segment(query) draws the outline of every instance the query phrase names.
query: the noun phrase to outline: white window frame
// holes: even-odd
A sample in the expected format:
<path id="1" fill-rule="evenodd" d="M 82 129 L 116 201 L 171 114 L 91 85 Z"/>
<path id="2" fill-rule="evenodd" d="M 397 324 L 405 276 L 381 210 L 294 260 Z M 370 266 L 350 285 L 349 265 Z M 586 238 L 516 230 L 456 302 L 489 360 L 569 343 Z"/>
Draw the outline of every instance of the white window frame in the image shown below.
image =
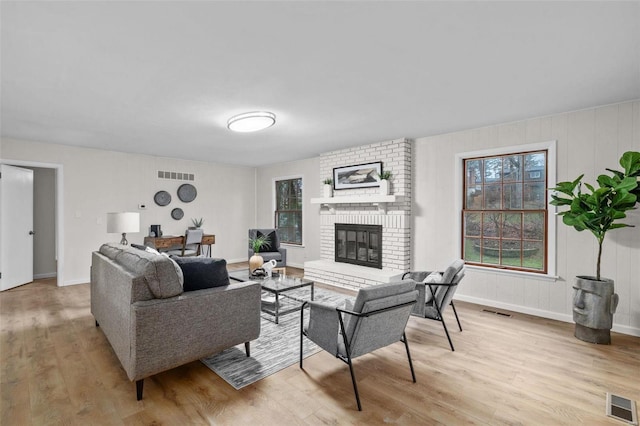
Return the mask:
<path id="1" fill-rule="evenodd" d="M 282 243 L 280 244 L 289 247 L 305 247 L 305 222 L 306 224 L 305 215 L 305 203 L 304 201 L 305 183 L 304 175 L 300 174 L 296 175 L 285 176 L 277 177 L 273 178 L 272 185 L 272 220 L 276 221 L 275 220 L 275 213 L 277 205 L 277 197 L 275 187 L 275 183 L 279 181 L 297 179 L 301 179 L 302 183 L 302 188 L 301 192 L 302 200 L 302 239 L 301 244 Z M 274 227 L 275 229 L 275 222 Z"/>
<path id="2" fill-rule="evenodd" d="M 456 193 L 455 204 L 457 216 L 456 244 L 457 254 L 462 252 L 462 213 L 464 195 L 463 180 L 464 160 L 471 158 L 504 155 L 522 152 L 547 150 L 547 183 L 548 187 L 555 186 L 556 181 L 557 149 L 557 140 L 552 140 L 546 142 L 518 145 L 455 154 L 454 180 Z M 547 273 L 538 273 L 523 271 L 508 270 L 468 264 L 467 268 L 481 271 L 520 276 L 532 277 L 553 280 L 557 279 L 556 273 L 557 263 L 556 248 L 557 244 L 556 221 L 556 208 L 548 204 L 551 200 L 551 191 L 547 192 L 547 233 L 546 238 L 547 260 Z"/>

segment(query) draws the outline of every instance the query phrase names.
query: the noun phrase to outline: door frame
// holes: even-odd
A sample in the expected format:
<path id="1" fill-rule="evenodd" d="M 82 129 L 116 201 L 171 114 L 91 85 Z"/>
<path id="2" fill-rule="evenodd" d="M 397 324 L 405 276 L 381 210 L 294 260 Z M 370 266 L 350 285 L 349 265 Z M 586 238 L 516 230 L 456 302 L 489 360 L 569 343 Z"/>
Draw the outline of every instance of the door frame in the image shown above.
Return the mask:
<path id="1" fill-rule="evenodd" d="M 63 164 L 18 160 L 0 159 L 0 164 L 4 164 L 12 166 L 34 167 L 54 169 L 56 181 L 55 184 L 55 198 L 56 206 L 55 231 L 56 249 L 57 273 L 56 282 L 58 287 L 65 286 L 64 281 L 64 208 L 63 199 L 64 201 L 63 191 Z"/>

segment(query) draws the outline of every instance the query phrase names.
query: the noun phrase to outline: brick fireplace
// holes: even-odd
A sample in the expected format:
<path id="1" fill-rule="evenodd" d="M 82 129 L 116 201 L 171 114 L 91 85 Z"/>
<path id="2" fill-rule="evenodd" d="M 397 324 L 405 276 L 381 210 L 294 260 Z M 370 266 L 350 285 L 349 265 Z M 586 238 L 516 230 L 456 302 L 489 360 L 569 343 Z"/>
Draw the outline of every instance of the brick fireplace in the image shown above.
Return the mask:
<path id="1" fill-rule="evenodd" d="M 378 187 L 335 191 L 333 198 L 313 198 L 312 203 L 320 205 L 320 251 L 321 259 L 304 262 L 305 277 L 320 282 L 356 290 L 370 285 L 392 281 L 400 278 L 410 268 L 411 232 L 411 142 L 405 139 L 401 139 L 320 154 L 320 177 L 332 177 L 333 168 L 378 161 L 382 161 L 384 170 L 391 170 L 391 196 L 381 196 Z M 382 231 L 380 241 L 382 245 L 380 264 L 381 268 L 339 262 L 335 262 L 336 235 L 335 230 L 336 224 L 375 225 L 380 226 Z"/>

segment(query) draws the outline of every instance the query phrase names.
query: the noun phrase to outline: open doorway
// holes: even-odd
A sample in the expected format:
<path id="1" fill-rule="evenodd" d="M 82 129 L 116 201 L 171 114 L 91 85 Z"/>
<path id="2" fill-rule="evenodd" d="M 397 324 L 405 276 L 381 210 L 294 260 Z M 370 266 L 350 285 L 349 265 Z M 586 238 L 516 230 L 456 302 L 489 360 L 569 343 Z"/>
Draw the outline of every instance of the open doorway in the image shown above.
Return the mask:
<path id="1" fill-rule="evenodd" d="M 34 170 L 34 220 L 33 224 L 34 230 L 34 272 L 34 279 L 45 279 L 51 283 L 55 283 L 59 286 L 64 286 L 63 273 L 63 207 L 62 203 L 63 197 L 63 166 L 58 164 L 2 159 L 1 163 L 14 166 Z"/>
<path id="2" fill-rule="evenodd" d="M 34 233 L 33 238 L 34 242 L 33 259 L 33 280 L 47 278 L 57 277 L 56 239 L 55 226 L 56 199 L 55 194 L 55 182 L 56 176 L 55 169 L 50 168 L 32 167 L 23 167 L 33 170 L 34 174 L 34 193 L 33 226 Z"/>

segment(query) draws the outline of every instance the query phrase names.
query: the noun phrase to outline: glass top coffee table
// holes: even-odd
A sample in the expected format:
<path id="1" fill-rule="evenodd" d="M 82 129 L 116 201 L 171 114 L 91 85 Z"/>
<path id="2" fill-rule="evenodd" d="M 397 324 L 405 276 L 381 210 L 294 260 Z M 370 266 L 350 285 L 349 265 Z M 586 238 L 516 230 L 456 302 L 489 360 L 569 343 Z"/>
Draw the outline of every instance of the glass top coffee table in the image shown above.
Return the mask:
<path id="1" fill-rule="evenodd" d="M 288 313 L 299 311 L 303 302 L 309 300 L 314 300 L 314 282 L 303 278 L 295 278 L 286 276 L 281 274 L 272 278 L 258 278 L 250 277 L 248 269 L 245 270 L 229 271 L 229 277 L 234 280 L 239 281 L 255 281 L 260 283 L 263 291 L 261 307 L 262 311 L 274 317 L 274 323 L 279 324 L 279 317 Z M 304 291 L 307 287 L 310 291 Z"/>

